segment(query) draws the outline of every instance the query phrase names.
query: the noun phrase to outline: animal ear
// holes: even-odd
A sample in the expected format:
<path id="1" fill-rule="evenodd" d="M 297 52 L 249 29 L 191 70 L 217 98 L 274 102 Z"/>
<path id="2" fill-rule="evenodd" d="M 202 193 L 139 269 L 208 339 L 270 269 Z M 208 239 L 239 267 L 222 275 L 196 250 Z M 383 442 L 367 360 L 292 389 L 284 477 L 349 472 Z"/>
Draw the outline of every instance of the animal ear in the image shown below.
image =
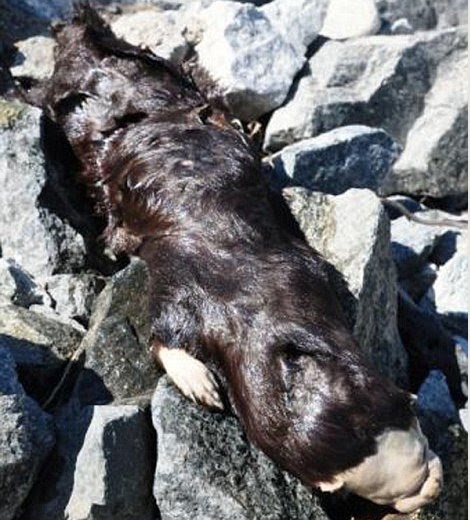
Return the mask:
<path id="1" fill-rule="evenodd" d="M 334 477 L 332 481 L 328 482 L 321 482 L 317 484 L 321 491 L 326 492 L 333 492 L 337 491 L 343 487 L 345 483 L 344 480 L 338 477 Z"/>

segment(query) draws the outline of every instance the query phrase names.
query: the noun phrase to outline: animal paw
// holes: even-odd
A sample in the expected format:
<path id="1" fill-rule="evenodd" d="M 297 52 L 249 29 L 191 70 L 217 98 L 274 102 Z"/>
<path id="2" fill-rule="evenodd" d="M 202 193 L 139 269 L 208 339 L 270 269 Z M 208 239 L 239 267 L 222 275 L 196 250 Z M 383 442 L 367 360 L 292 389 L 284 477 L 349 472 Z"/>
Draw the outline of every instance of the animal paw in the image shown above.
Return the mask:
<path id="1" fill-rule="evenodd" d="M 169 377 L 181 392 L 190 400 L 208 407 L 221 410 L 224 408 L 220 395 L 219 387 L 216 379 L 213 373 L 201 362 L 182 349 L 171 349 L 160 346 L 158 353 L 158 358 Z"/>

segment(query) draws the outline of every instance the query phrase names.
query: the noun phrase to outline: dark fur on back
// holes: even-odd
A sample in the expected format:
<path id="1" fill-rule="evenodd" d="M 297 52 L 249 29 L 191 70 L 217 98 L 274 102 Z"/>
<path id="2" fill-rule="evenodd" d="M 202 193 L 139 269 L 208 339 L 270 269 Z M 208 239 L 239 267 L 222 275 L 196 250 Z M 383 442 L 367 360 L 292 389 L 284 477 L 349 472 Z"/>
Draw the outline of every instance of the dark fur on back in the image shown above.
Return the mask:
<path id="1" fill-rule="evenodd" d="M 189 77 L 152 53 L 117 40 L 91 9 L 84 7 L 71 25 L 59 30 L 55 74 L 48 88 L 45 106 L 48 115 L 63 128 L 82 166 L 82 177 L 96 203 L 97 211 L 107 218 L 106 241 L 117 250 L 136 254 L 147 261 L 151 275 L 151 313 L 154 338 L 168 346 L 184 348 L 200 360 L 213 362 L 227 380 L 229 398 L 250 439 L 280 465 L 312 485 L 354 465 L 375 450 L 374 437 L 388 427 L 408 428 L 413 416 L 408 396 L 370 368 L 347 328 L 328 281 L 326 262 L 313 250 L 279 223 L 261 172 L 260 159 L 247 138 L 231 126 L 225 114 L 210 107 Z"/>

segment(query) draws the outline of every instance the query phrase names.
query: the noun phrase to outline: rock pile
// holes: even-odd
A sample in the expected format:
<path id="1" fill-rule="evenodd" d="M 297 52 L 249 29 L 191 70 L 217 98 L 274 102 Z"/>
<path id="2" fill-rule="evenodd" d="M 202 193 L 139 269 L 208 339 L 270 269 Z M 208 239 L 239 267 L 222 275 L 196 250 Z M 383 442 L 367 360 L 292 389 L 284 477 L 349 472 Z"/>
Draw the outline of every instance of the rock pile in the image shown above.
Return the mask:
<path id="1" fill-rule="evenodd" d="M 344 0 L 279 0 L 265 1 L 193 0 L 97 1 L 116 33 L 191 69 L 197 82 L 214 98 L 226 104 L 246 129 L 253 129 L 264 158 L 264 172 L 273 192 L 285 201 L 306 239 L 344 276 L 330 276 L 355 336 L 380 371 L 417 395 L 420 419 L 433 447 L 444 459 L 447 487 L 438 502 L 417 515 L 422 520 L 466 519 L 466 425 L 468 232 L 458 223 L 466 218 L 467 173 L 466 2 L 459 0 L 348 0 L 349 15 Z M 149 326 L 146 315 L 148 282 L 146 266 L 137 259 L 114 259 L 99 245 L 100 224 L 94 220 L 81 188 L 74 182 L 71 156 L 36 108 L 10 98 L 8 75 L 0 74 L 0 519 L 5 520 L 162 520 L 334 519 L 342 500 L 316 494 L 279 469 L 248 443 L 235 416 L 209 412 L 184 400 L 153 365 L 148 353 Z M 46 27 L 52 19 L 70 15 L 71 0 L 0 0 L 0 10 L 11 23 L 0 22 L 0 55 L 24 89 L 49 78 L 53 68 L 53 41 Z M 361 517 L 348 500 L 344 518 Z M 429 224 L 408 220 L 409 214 Z"/>

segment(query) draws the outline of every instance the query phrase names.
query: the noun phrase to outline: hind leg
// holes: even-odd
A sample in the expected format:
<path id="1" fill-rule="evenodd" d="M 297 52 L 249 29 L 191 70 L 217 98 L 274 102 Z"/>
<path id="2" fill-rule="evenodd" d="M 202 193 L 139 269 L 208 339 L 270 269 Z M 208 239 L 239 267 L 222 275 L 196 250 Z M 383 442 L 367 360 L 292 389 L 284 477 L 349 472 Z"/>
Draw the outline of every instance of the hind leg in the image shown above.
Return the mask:
<path id="1" fill-rule="evenodd" d="M 172 381 L 182 393 L 186 397 L 196 403 L 202 404 L 210 408 L 222 410 L 224 408 L 220 397 L 218 384 L 214 375 L 205 365 L 182 349 L 173 348 L 169 348 L 158 342 L 153 342 L 150 350 L 157 361 L 164 369 Z"/>

